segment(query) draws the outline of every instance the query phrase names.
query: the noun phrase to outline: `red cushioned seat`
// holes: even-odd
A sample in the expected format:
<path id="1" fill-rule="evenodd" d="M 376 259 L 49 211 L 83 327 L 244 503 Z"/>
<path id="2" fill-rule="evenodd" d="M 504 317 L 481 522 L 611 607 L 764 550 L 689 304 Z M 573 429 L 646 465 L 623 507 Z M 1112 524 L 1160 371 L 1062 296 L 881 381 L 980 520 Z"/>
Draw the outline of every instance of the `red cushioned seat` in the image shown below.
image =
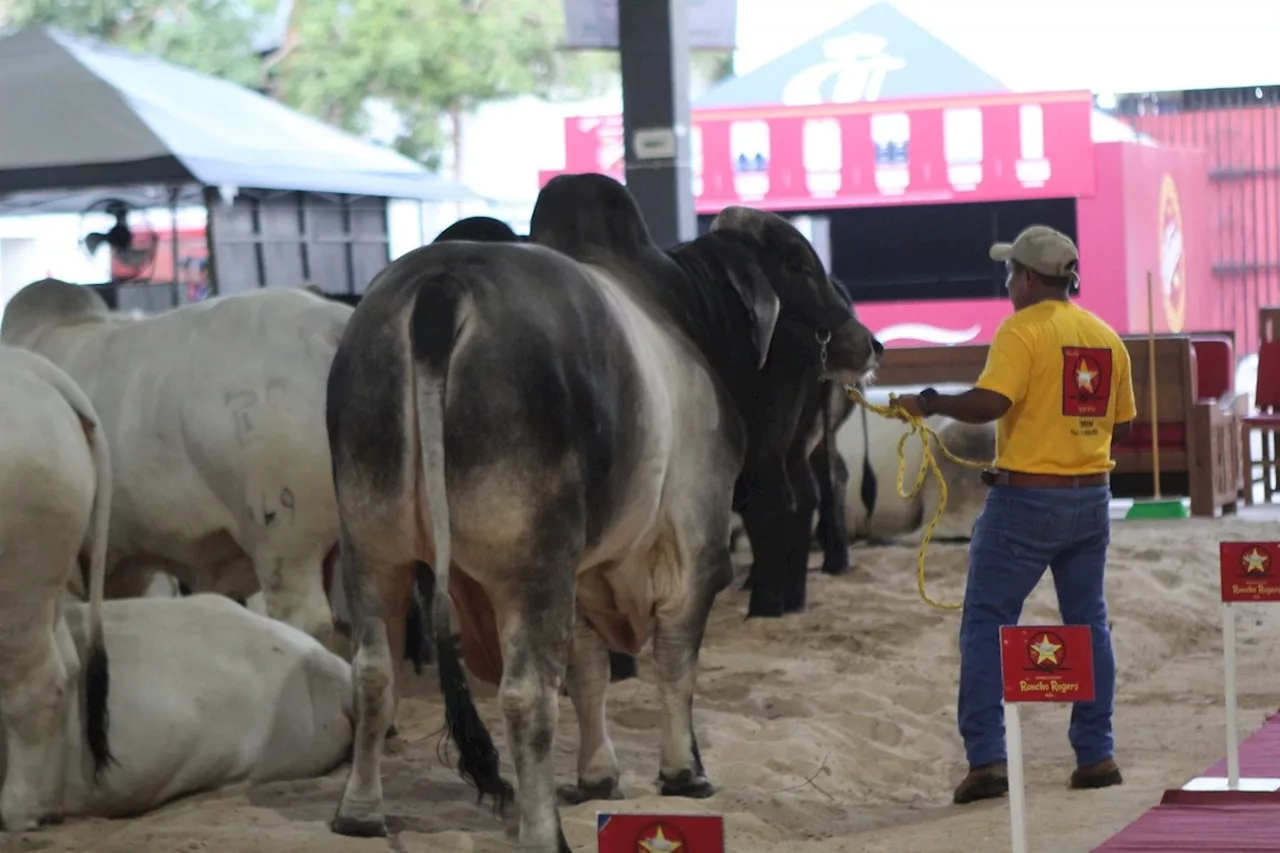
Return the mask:
<path id="1" fill-rule="evenodd" d="M 1234 392 L 1234 370 L 1235 364 L 1233 348 L 1230 339 L 1225 336 L 1207 336 L 1205 337 L 1193 337 L 1192 344 L 1196 357 L 1197 395 L 1199 399 L 1217 399 Z"/>
<path id="2" fill-rule="evenodd" d="M 1119 453 L 1150 452 L 1152 444 L 1152 433 L 1150 424 L 1143 422 L 1135 422 L 1130 432 L 1123 441 L 1113 444 L 1113 451 Z M 1156 432 L 1157 444 L 1161 449 L 1176 450 L 1185 449 L 1187 438 L 1187 428 L 1185 424 L 1160 424 Z"/>

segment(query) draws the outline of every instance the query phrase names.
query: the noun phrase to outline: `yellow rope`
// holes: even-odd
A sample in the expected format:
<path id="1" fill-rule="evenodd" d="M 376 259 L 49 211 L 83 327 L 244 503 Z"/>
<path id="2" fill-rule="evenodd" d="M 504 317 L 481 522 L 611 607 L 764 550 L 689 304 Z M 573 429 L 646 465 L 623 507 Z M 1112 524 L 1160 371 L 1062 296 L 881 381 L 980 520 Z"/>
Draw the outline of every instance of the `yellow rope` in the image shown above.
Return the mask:
<path id="1" fill-rule="evenodd" d="M 934 601 L 927 595 L 924 569 L 926 552 L 934 530 L 945 510 L 948 496 L 947 485 L 931 446 L 935 442 L 944 457 L 960 465 L 977 469 L 989 467 L 992 463 L 970 461 L 956 456 L 947 449 L 936 432 L 921 419 L 908 413 L 896 403 L 896 395 L 891 394 L 887 407 L 869 402 L 856 387 L 845 386 L 851 400 L 880 417 L 904 421 L 910 428 L 898 441 L 896 487 L 900 497 L 909 500 L 915 497 L 924 486 L 927 472 L 932 471 L 939 484 L 940 498 L 937 510 L 925 530 L 917 557 L 917 587 L 922 600 L 934 608 L 950 611 L 961 609 L 962 604 L 945 604 Z M 909 493 L 904 491 L 905 468 L 905 444 L 912 435 L 918 435 L 922 443 L 922 458 L 915 484 Z"/>

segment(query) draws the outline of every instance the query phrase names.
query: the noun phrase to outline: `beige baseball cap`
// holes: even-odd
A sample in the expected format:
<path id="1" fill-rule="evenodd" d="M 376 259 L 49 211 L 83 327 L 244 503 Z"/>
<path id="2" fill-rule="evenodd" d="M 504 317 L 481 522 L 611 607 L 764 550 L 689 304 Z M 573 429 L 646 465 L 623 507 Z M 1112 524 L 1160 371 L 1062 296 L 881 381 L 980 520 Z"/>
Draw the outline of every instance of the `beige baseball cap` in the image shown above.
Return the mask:
<path id="1" fill-rule="evenodd" d="M 1012 260 L 1043 275 L 1057 277 L 1069 277 L 1076 274 L 1078 265 L 1078 250 L 1073 241 L 1063 233 L 1044 225 L 1033 225 L 1020 232 L 1012 243 L 996 243 L 990 247 L 991 260 L 1003 262 Z"/>

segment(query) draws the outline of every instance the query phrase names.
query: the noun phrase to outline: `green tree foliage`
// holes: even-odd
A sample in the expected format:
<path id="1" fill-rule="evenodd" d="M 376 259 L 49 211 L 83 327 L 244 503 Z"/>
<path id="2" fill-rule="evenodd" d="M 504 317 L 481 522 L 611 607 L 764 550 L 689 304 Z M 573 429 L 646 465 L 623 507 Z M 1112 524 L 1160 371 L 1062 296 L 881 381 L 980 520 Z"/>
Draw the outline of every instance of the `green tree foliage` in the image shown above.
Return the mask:
<path id="1" fill-rule="evenodd" d="M 531 93 L 552 99 L 581 97 L 601 91 L 616 76 L 617 58 L 615 53 L 558 51 L 563 35 L 561 0 L 302 0 L 305 10 L 294 16 L 271 82 L 282 99 L 306 111 L 352 129 L 359 129 L 362 95 L 386 99 L 404 119 L 403 131 L 394 144 L 408 155 L 430 162 L 439 156 L 449 124 L 439 119 L 464 114 L 485 102 Z"/>
<path id="2" fill-rule="evenodd" d="M 20 26 L 31 24 L 52 26 L 127 48 L 153 54 L 180 65 L 225 78 L 243 85 L 256 86 L 260 80 L 262 60 L 252 48 L 255 36 L 269 27 L 278 0 L 240 0 L 234 4 L 221 0 L 169 0 L 165 2 L 137 2 L 133 0 L 0 0 L 0 24 Z"/>

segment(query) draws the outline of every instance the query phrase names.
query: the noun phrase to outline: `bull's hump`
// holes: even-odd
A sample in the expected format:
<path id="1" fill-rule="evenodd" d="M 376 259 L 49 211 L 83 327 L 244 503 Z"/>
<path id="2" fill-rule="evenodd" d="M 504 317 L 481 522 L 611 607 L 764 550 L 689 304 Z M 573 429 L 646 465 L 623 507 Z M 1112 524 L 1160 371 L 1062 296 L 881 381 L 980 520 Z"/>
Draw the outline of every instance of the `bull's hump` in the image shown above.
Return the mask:
<path id="1" fill-rule="evenodd" d="M 42 327 L 53 324 L 68 324 L 109 316 L 109 308 L 99 294 L 89 288 L 55 279 L 44 279 L 25 286 L 11 298 L 6 307 L 0 331 L 0 338 L 7 342 L 20 340 L 31 335 Z"/>

